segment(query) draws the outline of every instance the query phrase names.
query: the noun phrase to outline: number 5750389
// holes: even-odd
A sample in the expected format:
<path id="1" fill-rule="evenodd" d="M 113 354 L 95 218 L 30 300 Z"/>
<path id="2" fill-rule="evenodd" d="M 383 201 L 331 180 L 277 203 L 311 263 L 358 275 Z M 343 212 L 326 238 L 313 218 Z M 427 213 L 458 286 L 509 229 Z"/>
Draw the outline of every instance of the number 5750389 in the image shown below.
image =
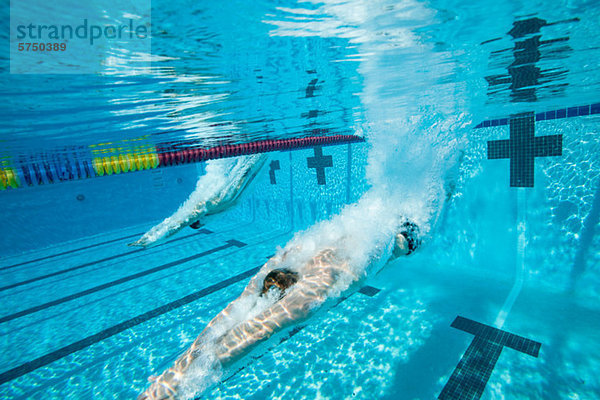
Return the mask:
<path id="1" fill-rule="evenodd" d="M 18 51 L 42 51 L 40 52 L 49 51 L 66 51 L 66 43 L 39 43 L 19 42 L 18 45 Z"/>

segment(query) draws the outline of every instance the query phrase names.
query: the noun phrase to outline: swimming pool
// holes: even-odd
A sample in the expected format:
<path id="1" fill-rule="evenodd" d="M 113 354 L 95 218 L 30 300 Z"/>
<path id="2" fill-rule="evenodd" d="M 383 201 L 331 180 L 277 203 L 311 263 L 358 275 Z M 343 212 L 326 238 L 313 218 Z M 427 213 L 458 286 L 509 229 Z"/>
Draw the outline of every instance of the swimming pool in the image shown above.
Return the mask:
<path id="1" fill-rule="evenodd" d="M 215 314 L 235 298 L 265 261 L 291 240 L 317 236 L 320 228 L 347 235 L 372 229 L 373 221 L 398 212 L 414 215 L 426 232 L 422 249 L 367 279 L 359 292 L 342 295 L 336 305 L 246 359 L 242 369 L 225 373 L 198 398 L 281 399 L 450 399 L 593 399 L 600 396 L 598 286 L 600 187 L 598 7 L 594 2 L 470 4 L 442 1 L 229 2 L 225 4 L 156 1 L 136 4 L 128 19 L 151 22 L 152 41 L 149 53 L 109 50 L 99 73 L 86 74 L 55 68 L 88 66 L 79 58 L 47 61 L 47 74 L 28 74 L 12 56 L 1 58 L 0 93 L 5 109 L 1 131 L 2 224 L 0 270 L 0 397 L 8 399 L 134 398 L 190 344 Z M 267 161 L 238 203 L 197 230 L 186 229 L 157 246 L 145 249 L 126 246 L 173 212 L 190 195 L 209 160 L 255 153 L 267 153 Z M 13 6 L 3 11 L 4 21 L 26 13 Z M 107 15 L 115 4 L 98 2 Z M 355 251 L 370 252 L 368 240 Z M 60 3 L 63 13 L 77 12 Z M 364 201 L 381 196 L 383 203 Z"/>

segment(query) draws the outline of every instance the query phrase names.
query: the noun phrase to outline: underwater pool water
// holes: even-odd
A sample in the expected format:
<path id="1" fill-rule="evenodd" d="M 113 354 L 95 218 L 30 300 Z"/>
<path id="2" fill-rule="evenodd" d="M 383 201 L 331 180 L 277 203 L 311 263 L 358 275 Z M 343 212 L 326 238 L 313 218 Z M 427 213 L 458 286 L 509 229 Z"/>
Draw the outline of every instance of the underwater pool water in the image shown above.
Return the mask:
<path id="1" fill-rule="evenodd" d="M 216 314 L 238 295 L 260 266 L 289 243 L 305 243 L 306 247 L 339 244 L 353 260 L 363 260 L 382 244 L 375 231 L 388 229 L 386 221 L 402 215 L 420 223 L 424 244 L 411 256 L 392 262 L 378 274 L 367 276 L 359 292 L 336 294 L 335 305 L 245 359 L 240 369 L 200 371 L 207 386 L 198 399 L 450 399 L 594 399 L 600 397 L 599 283 L 600 153 L 599 5 L 590 1 L 478 3 L 444 1 L 388 1 L 170 2 L 156 0 L 151 3 L 151 52 L 120 69 L 108 68 L 98 74 L 11 74 L 9 56 L 0 57 L 0 97 L 4 106 L 0 128 L 1 227 L 0 244 L 0 396 L 4 399 L 133 399 L 148 386 L 147 376 L 163 372 Z M 187 228 L 157 246 L 146 249 L 126 246 L 173 212 L 189 197 L 208 163 L 185 152 L 202 148 L 209 159 L 233 155 L 218 149 L 247 145 L 247 153 L 266 151 L 255 144 L 296 139 L 315 140 L 351 135 L 354 139 L 268 151 L 266 163 L 236 204 L 198 229 Z M 476 334 L 455 321 L 458 316 L 523 337 L 542 347 L 528 355 L 514 337 L 491 339 L 479 324 Z M 106 60 L 120 57 L 116 48 L 106 48 Z M 10 20 L 11 8 L 4 8 L 2 21 Z"/>

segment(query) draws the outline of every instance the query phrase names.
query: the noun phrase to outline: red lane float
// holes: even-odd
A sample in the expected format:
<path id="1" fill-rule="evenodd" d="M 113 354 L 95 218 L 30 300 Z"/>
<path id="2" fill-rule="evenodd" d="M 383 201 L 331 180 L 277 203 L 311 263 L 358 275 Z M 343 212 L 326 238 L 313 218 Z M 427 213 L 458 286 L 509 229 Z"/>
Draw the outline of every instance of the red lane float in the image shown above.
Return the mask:
<path id="1" fill-rule="evenodd" d="M 289 150 L 312 147 L 319 145 L 333 145 L 357 142 L 364 142 L 363 138 L 352 135 L 333 135 L 329 136 L 310 137 L 289 139 L 275 140 L 269 139 L 240 144 L 224 145 L 216 146 L 208 149 L 196 148 L 191 148 L 180 150 L 169 149 L 168 145 L 157 146 L 163 150 L 158 152 L 159 167 L 163 166 L 178 165 L 214 159 L 233 157 L 244 155 L 285 150 Z"/>

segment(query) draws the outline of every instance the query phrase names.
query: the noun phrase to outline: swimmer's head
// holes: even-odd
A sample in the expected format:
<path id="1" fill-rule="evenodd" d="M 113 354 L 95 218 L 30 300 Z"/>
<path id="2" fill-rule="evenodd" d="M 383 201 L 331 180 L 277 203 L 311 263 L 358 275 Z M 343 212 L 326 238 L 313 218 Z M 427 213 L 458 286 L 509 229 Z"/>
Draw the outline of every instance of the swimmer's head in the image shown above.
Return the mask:
<path id="1" fill-rule="evenodd" d="M 268 273 L 264 280 L 261 294 L 265 294 L 273 287 L 277 287 L 283 293 L 288 288 L 295 284 L 298 280 L 298 274 L 288 269 L 274 269 Z"/>
<path id="2" fill-rule="evenodd" d="M 421 241 L 419 237 L 419 230 L 417 225 L 411 222 L 405 222 L 401 227 L 400 231 L 395 237 L 392 259 L 405 255 L 408 255 L 415 251 L 420 245 Z"/>
<path id="3" fill-rule="evenodd" d="M 397 233 L 395 237 L 394 246 L 392 256 L 392 258 L 396 258 L 401 256 L 408 255 L 409 251 L 408 246 L 408 242 L 404 235 L 401 234 L 401 233 Z"/>
<path id="4" fill-rule="evenodd" d="M 199 229 L 205 225 L 201 220 L 198 220 L 189 225 L 191 229 Z"/>

